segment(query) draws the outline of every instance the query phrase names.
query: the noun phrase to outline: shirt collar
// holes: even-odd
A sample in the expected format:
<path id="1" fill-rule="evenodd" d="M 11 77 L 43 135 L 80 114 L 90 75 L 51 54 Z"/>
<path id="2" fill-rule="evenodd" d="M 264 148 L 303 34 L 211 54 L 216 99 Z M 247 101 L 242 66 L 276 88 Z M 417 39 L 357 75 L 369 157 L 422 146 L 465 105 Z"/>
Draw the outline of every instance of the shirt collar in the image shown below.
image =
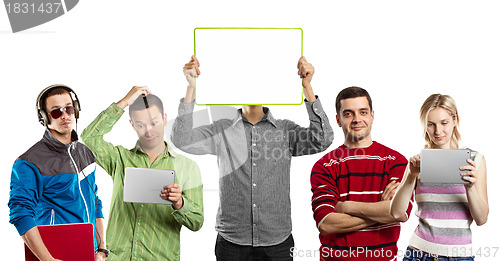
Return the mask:
<path id="1" fill-rule="evenodd" d="M 78 141 L 78 136 L 75 130 L 72 130 L 71 135 L 71 143 L 67 144 L 64 144 L 61 142 L 54 136 L 53 135 L 47 127 L 44 134 L 44 135 L 42 139 L 52 150 L 60 152 L 65 152 L 70 147 L 75 145 L 72 144 L 76 144 Z"/>
<path id="2" fill-rule="evenodd" d="M 277 127 L 276 123 L 276 119 L 273 116 L 268 107 L 263 107 L 263 110 L 265 114 L 263 118 L 258 122 L 262 122 L 266 121 L 270 122 L 274 127 Z M 241 107 L 238 111 L 237 117 L 233 120 L 233 126 L 238 122 L 243 120 L 249 122 L 248 120 L 244 119 L 244 117 L 242 115 L 242 110 Z"/>
<path id="3" fill-rule="evenodd" d="M 168 144 L 165 140 L 164 142 L 166 146 L 166 147 L 165 151 L 161 154 L 160 155 L 170 156 L 174 158 L 178 155 L 177 153 L 173 151 L 172 147 L 168 145 Z M 140 152 L 146 154 L 142 149 L 139 144 L 139 141 L 137 141 L 135 146 L 132 150 L 132 152 L 136 152 L 134 153 Z"/>

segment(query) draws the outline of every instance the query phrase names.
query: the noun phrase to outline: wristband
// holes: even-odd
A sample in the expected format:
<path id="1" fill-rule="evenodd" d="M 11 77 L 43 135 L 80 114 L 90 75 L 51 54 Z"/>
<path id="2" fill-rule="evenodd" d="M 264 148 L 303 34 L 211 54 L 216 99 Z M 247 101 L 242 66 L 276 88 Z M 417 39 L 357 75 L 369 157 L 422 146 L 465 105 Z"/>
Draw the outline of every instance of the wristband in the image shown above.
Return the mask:
<path id="1" fill-rule="evenodd" d="M 97 252 L 101 252 L 105 254 L 106 258 L 109 256 L 109 250 L 105 249 L 97 249 Z"/>

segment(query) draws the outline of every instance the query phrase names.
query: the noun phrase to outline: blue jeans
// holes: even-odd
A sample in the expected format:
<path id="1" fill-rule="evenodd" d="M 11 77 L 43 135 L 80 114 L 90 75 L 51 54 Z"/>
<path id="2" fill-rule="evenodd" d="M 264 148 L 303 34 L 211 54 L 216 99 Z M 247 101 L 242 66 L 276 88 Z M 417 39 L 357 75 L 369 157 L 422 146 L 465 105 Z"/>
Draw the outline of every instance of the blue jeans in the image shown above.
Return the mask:
<path id="1" fill-rule="evenodd" d="M 405 253 L 403 261 L 473 261 L 475 257 L 453 257 L 441 256 L 432 254 L 422 251 L 413 249 L 409 247 L 408 247 Z"/>

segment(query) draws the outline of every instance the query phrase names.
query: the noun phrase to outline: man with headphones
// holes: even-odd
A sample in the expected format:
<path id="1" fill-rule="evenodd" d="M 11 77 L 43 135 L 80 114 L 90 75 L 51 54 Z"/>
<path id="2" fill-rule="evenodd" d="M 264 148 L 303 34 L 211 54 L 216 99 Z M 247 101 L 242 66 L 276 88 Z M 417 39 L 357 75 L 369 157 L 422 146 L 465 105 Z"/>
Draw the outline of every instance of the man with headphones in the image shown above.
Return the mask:
<path id="1" fill-rule="evenodd" d="M 26 244 L 35 255 L 41 260 L 56 260 L 47 249 L 42 240 L 37 226 L 74 223 L 92 223 L 95 228 L 95 237 L 96 260 L 103 260 L 108 256 L 103 236 L 103 217 L 101 200 L 97 196 L 97 187 L 95 183 L 95 158 L 91 150 L 78 141 L 77 133 L 73 129 L 79 116 L 80 104 L 75 92 L 66 85 L 53 85 L 44 89 L 39 95 L 36 102 L 38 118 L 40 122 L 46 129 L 42 139 L 20 156 L 13 165 L 11 177 L 9 206 L 10 210 L 10 221 L 16 228 Z"/>

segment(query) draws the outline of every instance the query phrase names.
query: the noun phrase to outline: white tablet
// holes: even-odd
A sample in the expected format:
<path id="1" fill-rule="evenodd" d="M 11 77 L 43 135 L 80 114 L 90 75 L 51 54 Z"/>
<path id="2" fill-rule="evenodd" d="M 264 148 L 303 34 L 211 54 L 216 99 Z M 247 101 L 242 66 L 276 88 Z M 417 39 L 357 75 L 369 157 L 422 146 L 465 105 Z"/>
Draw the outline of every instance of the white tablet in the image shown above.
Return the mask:
<path id="1" fill-rule="evenodd" d="M 123 200 L 123 202 L 141 203 L 162 204 L 170 205 L 173 203 L 160 197 L 161 192 L 164 186 L 175 183 L 175 171 L 171 170 L 142 168 L 136 168 L 126 167 L 125 172 Z"/>
<path id="2" fill-rule="evenodd" d="M 421 166 L 420 181 L 423 183 L 437 183 L 460 184 L 466 184 L 470 182 L 462 179 L 461 173 L 469 170 L 460 170 L 460 167 L 470 165 L 466 160 L 471 158 L 471 153 L 469 149 L 424 149 L 421 153 Z"/>

